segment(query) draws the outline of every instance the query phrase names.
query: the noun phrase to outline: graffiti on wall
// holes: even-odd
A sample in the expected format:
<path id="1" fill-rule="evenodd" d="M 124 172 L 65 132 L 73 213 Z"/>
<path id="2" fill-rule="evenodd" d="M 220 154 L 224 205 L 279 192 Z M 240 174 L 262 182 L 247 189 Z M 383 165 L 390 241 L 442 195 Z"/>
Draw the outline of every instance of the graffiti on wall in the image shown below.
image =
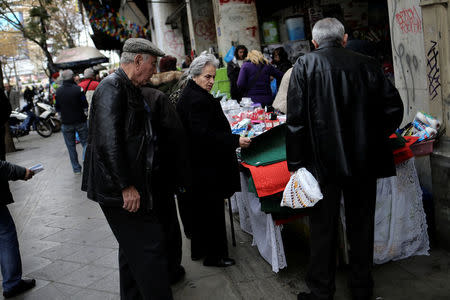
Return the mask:
<path id="1" fill-rule="evenodd" d="M 177 55 L 180 56 L 184 56 L 184 45 L 181 37 L 174 30 L 170 29 L 164 32 L 164 38 L 166 46 L 170 52 L 172 52 Z"/>
<path id="2" fill-rule="evenodd" d="M 195 35 L 202 38 L 206 40 L 215 41 L 216 37 L 215 28 L 214 26 L 211 26 L 211 21 L 203 20 L 199 20 L 195 21 L 194 26 Z"/>
<path id="3" fill-rule="evenodd" d="M 395 14 L 395 18 L 403 33 L 418 33 L 422 32 L 422 22 L 421 17 L 417 11 L 416 7 L 411 7 L 413 8 L 405 9 Z"/>
<path id="4" fill-rule="evenodd" d="M 434 100 L 438 95 L 438 89 L 441 85 L 440 80 L 440 71 L 438 63 L 438 56 L 439 52 L 437 48 L 437 41 L 431 41 L 431 45 L 430 49 L 427 54 L 427 63 L 428 71 L 427 75 L 428 81 L 428 87 L 429 95 L 431 96 L 431 100 Z"/>
<path id="5" fill-rule="evenodd" d="M 413 104 L 415 104 L 416 96 L 415 76 L 419 68 L 419 63 L 417 57 L 414 52 L 414 48 L 405 46 L 404 42 L 397 39 L 394 34 L 395 30 L 393 28 L 391 33 L 393 46 L 394 51 L 397 57 L 396 61 L 400 67 L 401 77 L 403 80 L 403 85 L 406 91 L 405 98 L 406 96 L 406 113 L 409 114 Z M 402 33 L 414 33 L 418 30 L 417 19 L 420 23 L 420 31 L 422 29 L 421 17 L 414 6 L 413 13 L 408 12 L 413 9 L 405 9 L 397 13 L 397 1 L 393 1 L 393 7 L 392 20 L 391 24 L 395 24 L 395 19 Z"/>

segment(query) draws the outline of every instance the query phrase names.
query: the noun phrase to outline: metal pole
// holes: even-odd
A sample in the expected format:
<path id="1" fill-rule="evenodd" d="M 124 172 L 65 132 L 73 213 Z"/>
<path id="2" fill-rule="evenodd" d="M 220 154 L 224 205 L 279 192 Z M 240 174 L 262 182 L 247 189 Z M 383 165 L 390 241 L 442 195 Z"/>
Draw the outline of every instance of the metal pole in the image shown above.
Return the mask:
<path id="1" fill-rule="evenodd" d="M 236 240 L 234 227 L 233 216 L 231 204 L 231 202 L 230 198 L 227 198 L 228 206 L 229 210 L 230 224 L 232 240 L 232 244 L 235 248 L 236 246 Z"/>

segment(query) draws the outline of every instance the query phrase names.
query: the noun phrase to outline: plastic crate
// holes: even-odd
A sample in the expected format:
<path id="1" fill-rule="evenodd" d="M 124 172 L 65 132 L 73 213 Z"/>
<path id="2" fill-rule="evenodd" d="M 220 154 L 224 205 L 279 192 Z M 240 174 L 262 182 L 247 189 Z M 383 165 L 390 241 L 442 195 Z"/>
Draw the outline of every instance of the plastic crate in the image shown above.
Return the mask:
<path id="1" fill-rule="evenodd" d="M 433 151 L 433 144 L 435 140 L 433 139 L 429 140 L 423 141 L 422 142 L 416 143 L 410 146 L 411 149 L 415 157 L 416 156 L 425 156 L 431 154 Z"/>

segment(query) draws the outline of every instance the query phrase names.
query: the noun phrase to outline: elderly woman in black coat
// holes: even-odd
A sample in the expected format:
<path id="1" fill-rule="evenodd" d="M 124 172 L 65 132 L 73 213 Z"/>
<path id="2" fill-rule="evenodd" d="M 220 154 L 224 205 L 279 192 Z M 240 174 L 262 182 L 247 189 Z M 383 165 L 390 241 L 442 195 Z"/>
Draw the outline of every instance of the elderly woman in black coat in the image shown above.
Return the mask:
<path id="1" fill-rule="evenodd" d="M 224 267 L 234 265 L 235 261 L 228 256 L 224 209 L 224 199 L 231 196 L 235 192 L 240 190 L 240 183 L 237 158 L 235 150 L 239 147 L 249 147 L 250 139 L 232 134 L 229 124 L 221 108 L 219 101 L 210 94 L 214 82 L 218 60 L 212 54 L 202 54 L 191 63 L 189 71 L 190 79 L 182 92 L 177 106 L 177 110 L 187 133 L 189 145 L 189 154 L 192 170 L 192 186 L 191 192 L 192 223 L 191 256 L 193 260 L 204 259 L 203 264 L 207 266 Z"/>

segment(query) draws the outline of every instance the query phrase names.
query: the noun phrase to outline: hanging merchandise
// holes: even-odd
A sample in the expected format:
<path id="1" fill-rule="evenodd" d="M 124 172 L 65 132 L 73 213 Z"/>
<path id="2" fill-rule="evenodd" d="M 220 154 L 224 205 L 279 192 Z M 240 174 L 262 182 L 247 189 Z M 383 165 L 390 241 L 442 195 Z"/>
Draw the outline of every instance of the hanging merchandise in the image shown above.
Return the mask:
<path id="1" fill-rule="evenodd" d="M 123 42 L 129 38 L 133 38 L 140 37 L 145 38 L 147 35 L 148 29 L 144 27 L 128 21 L 116 11 L 108 5 L 102 6 L 97 2 L 89 1 L 85 6 L 89 16 L 89 20 L 92 27 L 102 32 Z"/>
<path id="2" fill-rule="evenodd" d="M 286 26 L 288 33 L 289 39 L 290 41 L 297 40 L 304 40 L 305 38 L 304 21 L 303 17 L 294 17 L 286 19 Z"/>
<path id="3" fill-rule="evenodd" d="M 264 43 L 267 44 L 279 43 L 278 25 L 276 21 L 266 21 L 268 22 L 263 22 L 262 26 L 263 32 Z"/>
<path id="4" fill-rule="evenodd" d="M 317 181 L 311 173 L 305 168 L 300 168 L 292 175 L 283 193 L 282 200 L 280 206 L 284 206 L 293 208 L 293 209 L 310 207 L 314 206 L 317 202 L 323 198 L 319 185 Z"/>

